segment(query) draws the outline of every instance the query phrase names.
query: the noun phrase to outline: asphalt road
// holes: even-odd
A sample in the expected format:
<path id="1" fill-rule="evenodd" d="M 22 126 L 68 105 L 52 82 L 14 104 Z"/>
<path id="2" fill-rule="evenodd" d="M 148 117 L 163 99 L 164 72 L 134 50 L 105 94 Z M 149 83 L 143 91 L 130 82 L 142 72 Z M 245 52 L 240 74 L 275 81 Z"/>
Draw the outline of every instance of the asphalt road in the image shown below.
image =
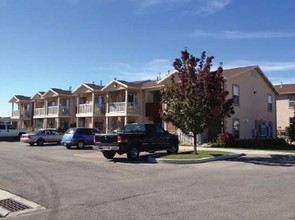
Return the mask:
<path id="1" fill-rule="evenodd" d="M 140 220 L 151 219 L 195 219 L 207 220 L 226 219 L 266 219 L 295 219 L 295 198 L 294 194 L 295 170 L 295 164 L 280 161 L 264 156 L 243 157 L 225 161 L 220 161 L 198 164 L 173 164 L 151 163 L 145 156 L 136 162 L 129 162 L 124 155 L 113 160 L 107 160 L 98 152 L 91 149 L 79 150 L 68 150 L 62 146 L 47 145 L 42 147 L 31 147 L 19 142 L 2 142 L 0 144 L 0 189 L 8 191 L 44 206 L 47 209 L 12 217 L 6 219 L 47 220 L 104 219 Z"/>

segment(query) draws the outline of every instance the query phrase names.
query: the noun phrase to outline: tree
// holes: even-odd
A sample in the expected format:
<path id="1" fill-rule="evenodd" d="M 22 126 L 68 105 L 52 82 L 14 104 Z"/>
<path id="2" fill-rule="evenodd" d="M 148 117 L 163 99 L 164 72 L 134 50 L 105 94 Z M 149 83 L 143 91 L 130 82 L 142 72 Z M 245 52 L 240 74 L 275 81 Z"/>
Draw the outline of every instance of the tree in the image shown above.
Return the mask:
<path id="1" fill-rule="evenodd" d="M 222 75 L 223 68 L 220 65 L 216 71 L 210 72 L 214 56 L 207 57 L 205 52 L 202 53 L 200 59 L 190 55 L 186 50 L 181 52 L 181 59 L 177 58 L 174 62 L 173 65 L 179 76 L 180 81 L 176 83 L 174 76 L 171 79 L 171 84 L 168 84 L 162 91 L 162 101 L 165 105 L 162 115 L 163 120 L 169 122 L 187 134 L 191 132 L 193 134 L 194 142 L 194 152 L 197 153 L 197 135 L 201 133 L 206 129 L 213 126 L 217 126 L 221 127 L 223 121 L 226 116 L 229 117 L 234 113 L 232 105 L 233 99 L 225 99 L 229 92 L 224 89 L 224 79 Z"/>

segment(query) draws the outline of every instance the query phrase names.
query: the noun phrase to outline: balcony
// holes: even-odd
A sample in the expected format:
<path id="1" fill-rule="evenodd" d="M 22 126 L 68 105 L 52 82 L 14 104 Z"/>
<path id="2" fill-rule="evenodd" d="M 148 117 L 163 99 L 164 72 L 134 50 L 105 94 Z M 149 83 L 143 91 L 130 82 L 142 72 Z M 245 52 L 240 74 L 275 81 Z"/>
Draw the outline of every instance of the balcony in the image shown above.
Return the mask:
<path id="1" fill-rule="evenodd" d="M 30 113 L 29 111 L 25 110 L 22 111 L 18 110 L 13 110 L 12 113 L 12 118 L 21 118 L 19 117 L 25 118 L 29 118 L 31 114 Z"/>
<path id="2" fill-rule="evenodd" d="M 59 106 L 61 107 L 55 106 L 49 106 L 47 109 L 47 116 L 52 116 L 56 117 L 61 116 L 70 116 L 70 108 L 66 106 Z"/>
<path id="3" fill-rule="evenodd" d="M 45 117 L 45 108 L 35 108 L 34 113 L 34 118 L 40 118 Z"/>
<path id="4" fill-rule="evenodd" d="M 124 102 L 113 102 L 108 104 L 108 113 L 113 114 L 117 114 L 124 113 L 122 114 L 128 113 L 137 114 L 140 112 L 139 105 L 134 103 L 128 102 L 127 105 L 127 113 L 126 111 L 126 103 Z"/>
<path id="5" fill-rule="evenodd" d="M 92 104 L 79 104 L 78 109 L 77 115 L 78 114 L 91 114 L 93 112 L 92 109 Z"/>

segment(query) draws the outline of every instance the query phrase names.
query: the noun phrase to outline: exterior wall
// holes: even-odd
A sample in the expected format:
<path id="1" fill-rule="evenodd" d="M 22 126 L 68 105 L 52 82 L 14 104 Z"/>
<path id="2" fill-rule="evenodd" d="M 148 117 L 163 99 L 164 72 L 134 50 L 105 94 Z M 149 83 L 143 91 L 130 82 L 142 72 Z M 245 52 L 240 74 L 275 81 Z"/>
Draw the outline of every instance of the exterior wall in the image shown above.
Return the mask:
<path id="1" fill-rule="evenodd" d="M 290 126 L 290 118 L 294 117 L 294 108 L 289 106 L 289 100 L 288 95 L 279 95 L 276 100 L 277 110 L 277 130 L 280 131 L 285 131 L 285 128 Z"/>
<path id="2" fill-rule="evenodd" d="M 250 72 L 242 74 L 233 78 L 227 79 L 226 84 L 226 88 L 229 92 L 229 97 L 232 97 L 233 93 L 232 85 L 238 85 L 240 90 L 239 91 L 239 105 L 235 105 L 234 108 L 235 114 L 230 118 L 225 118 L 225 131 L 233 134 L 233 120 L 235 119 L 239 120 L 240 124 L 240 130 L 239 137 L 242 139 L 246 139 L 253 138 L 253 133 L 257 127 L 257 123 L 264 121 L 272 124 L 272 136 L 275 137 L 276 123 L 276 112 L 275 94 L 262 78 L 259 73 L 254 70 Z M 272 95 L 272 110 L 270 113 L 268 110 L 268 95 Z"/>

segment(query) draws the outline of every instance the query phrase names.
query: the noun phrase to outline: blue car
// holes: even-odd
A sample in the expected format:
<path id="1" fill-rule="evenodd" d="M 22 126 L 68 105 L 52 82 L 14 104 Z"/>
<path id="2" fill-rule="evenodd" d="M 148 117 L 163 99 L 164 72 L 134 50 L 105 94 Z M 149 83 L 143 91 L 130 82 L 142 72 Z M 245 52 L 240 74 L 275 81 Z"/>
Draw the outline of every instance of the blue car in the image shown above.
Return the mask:
<path id="1" fill-rule="evenodd" d="M 62 141 L 61 139 L 61 144 L 67 147 L 67 149 L 69 149 L 73 146 L 75 146 L 78 148 L 82 148 L 85 146 L 94 144 L 94 138 L 93 138 L 96 133 L 99 133 L 99 131 L 95 129 L 89 128 L 69 128 L 63 136 Z"/>

